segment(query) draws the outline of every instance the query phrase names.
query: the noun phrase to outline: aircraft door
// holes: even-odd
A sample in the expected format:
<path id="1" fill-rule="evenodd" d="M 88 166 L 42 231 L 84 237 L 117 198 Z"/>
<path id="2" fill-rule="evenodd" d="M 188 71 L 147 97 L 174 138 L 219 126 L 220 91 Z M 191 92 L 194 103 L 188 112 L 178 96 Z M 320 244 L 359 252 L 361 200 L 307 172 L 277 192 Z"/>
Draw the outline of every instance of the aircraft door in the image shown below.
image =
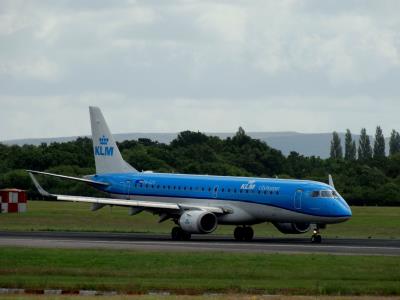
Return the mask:
<path id="1" fill-rule="evenodd" d="M 212 196 L 213 198 L 217 198 L 218 194 L 219 186 L 217 185 L 215 185 L 213 189 Z"/>
<path id="2" fill-rule="evenodd" d="M 303 191 L 299 189 L 299 190 L 296 191 L 294 198 L 294 205 L 295 209 L 301 209 L 302 201 L 302 197 Z"/>

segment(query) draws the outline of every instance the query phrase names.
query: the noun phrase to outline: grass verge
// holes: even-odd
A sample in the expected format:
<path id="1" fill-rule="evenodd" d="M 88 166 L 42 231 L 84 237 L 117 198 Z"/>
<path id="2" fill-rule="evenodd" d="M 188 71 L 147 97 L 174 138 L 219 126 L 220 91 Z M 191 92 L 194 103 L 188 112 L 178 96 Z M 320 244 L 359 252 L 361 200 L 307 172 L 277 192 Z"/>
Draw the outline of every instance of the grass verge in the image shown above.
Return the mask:
<path id="1" fill-rule="evenodd" d="M 138 251 L 94 250 L 40 249 L 11 247 L 0 249 L 0 287 L 33 289 L 98 290 L 113 290 L 125 292 L 144 293 L 151 291 L 168 291 L 179 294 L 201 294 L 206 292 L 229 293 L 308 295 L 400 295 L 400 257 L 310 255 L 258 254 L 206 253 L 149 253 Z"/>

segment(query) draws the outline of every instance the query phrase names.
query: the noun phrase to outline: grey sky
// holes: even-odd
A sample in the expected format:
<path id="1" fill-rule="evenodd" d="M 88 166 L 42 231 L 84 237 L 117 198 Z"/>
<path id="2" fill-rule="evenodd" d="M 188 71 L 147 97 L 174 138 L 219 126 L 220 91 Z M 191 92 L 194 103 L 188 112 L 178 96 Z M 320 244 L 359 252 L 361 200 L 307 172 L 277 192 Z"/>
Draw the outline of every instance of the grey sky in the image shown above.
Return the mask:
<path id="1" fill-rule="evenodd" d="M 89 133 L 88 105 L 96 105 L 102 108 L 113 132 L 173 132 L 188 129 L 206 131 L 235 131 L 239 125 L 250 131 L 288 131 L 315 132 L 344 131 L 347 127 L 357 134 L 363 126 L 372 134 L 377 124 L 381 124 L 387 136 L 392 128 L 400 130 L 399 114 L 400 106 L 400 1 L 265 1 L 32 1 L 0 1 L 0 140 L 22 138 L 81 135 Z"/>

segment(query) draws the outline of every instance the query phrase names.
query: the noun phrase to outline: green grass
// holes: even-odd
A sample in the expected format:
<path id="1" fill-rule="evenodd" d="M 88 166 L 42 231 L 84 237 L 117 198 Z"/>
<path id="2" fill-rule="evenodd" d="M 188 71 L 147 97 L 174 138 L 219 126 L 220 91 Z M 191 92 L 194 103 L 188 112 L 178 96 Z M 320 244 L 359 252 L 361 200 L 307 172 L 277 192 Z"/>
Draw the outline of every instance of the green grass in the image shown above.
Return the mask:
<path id="1" fill-rule="evenodd" d="M 173 225 L 170 220 L 158 225 L 158 217 L 145 212 L 135 216 L 128 216 L 128 208 L 114 207 L 107 207 L 95 212 L 91 212 L 89 204 L 81 203 L 61 202 L 29 201 L 28 206 L 28 212 L 19 214 L 0 214 L 0 230 L 17 231 L 91 231 L 118 232 L 136 232 L 169 233 Z M 343 223 L 328 226 L 327 230 L 323 230 L 323 235 L 329 237 L 384 238 L 400 238 L 400 207 L 353 207 L 353 216 L 351 220 Z M 254 226 L 256 236 L 271 237 L 280 237 L 285 236 L 278 232 L 272 224 L 265 223 Z M 232 234 L 234 226 L 220 226 L 214 234 Z"/>
<path id="2" fill-rule="evenodd" d="M 160 253 L 136 251 L 94 250 L 46 249 L 9 247 L 0 249 L 0 286 L 9 287 L 35 289 L 52 288 L 72 290 L 86 289 L 93 290 L 114 290 L 127 292 L 144 293 L 153 290 L 161 291 L 166 290 L 176 293 L 192 294 L 209 292 L 293 294 L 322 294 L 351 295 L 355 294 L 388 295 L 400 295 L 400 257 L 312 255 L 254 254 L 211 253 Z"/>

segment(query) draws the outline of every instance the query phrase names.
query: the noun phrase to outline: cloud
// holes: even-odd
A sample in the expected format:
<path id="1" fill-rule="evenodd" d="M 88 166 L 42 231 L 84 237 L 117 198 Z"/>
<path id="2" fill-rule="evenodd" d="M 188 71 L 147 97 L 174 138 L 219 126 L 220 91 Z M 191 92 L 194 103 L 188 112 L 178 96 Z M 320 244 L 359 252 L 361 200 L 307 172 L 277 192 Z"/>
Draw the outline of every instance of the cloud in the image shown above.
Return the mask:
<path id="1" fill-rule="evenodd" d="M 311 0 L 253 1 L 121 1 L 117 2 L 99 1 L 1 1 L 0 6 L 0 91 L 0 104 L 10 109 L 2 115 L 23 114 L 25 119 L 30 114 L 48 116 L 53 108 L 54 117 L 64 121 L 68 120 L 67 113 L 85 117 L 77 111 L 85 110 L 89 103 L 98 103 L 115 116 L 127 118 L 129 109 L 139 123 L 138 130 L 179 130 L 194 128 L 216 131 L 233 130 L 240 124 L 245 124 L 252 130 L 340 130 L 346 124 L 353 127 L 374 126 L 367 122 L 385 122 L 388 127 L 396 127 L 395 112 L 400 108 L 398 82 L 400 78 L 400 20 L 396 14 L 400 5 L 398 1 L 315 1 Z M 28 137 L 38 134 L 31 129 L 20 131 L 15 123 L 11 120 L 4 135 L 8 137 L 23 133 Z M 67 128 L 57 127 L 63 133 L 73 135 L 85 130 L 86 126 L 75 124 Z M 33 118 L 39 132 L 53 135 L 40 118 Z M 11 100 L 20 103 L 19 108 L 7 105 Z M 64 107 L 72 107 L 67 110 L 55 109 L 54 104 Z M 319 118 L 312 117 L 317 110 Z M 38 108 L 48 113 L 42 115 Z M 202 116 L 197 119 L 188 116 Z"/>
<path id="2" fill-rule="evenodd" d="M 20 60 L 11 62 L 0 63 L 0 75 L 10 76 L 16 79 L 24 79 L 41 80 L 52 81 L 57 79 L 61 75 L 56 64 L 42 57 L 33 59 L 28 59 L 24 61 Z"/>
<path id="3" fill-rule="evenodd" d="M 221 40 L 230 43 L 243 43 L 245 40 L 246 21 L 247 21 L 246 11 L 242 7 L 226 4 L 215 3 L 215 4 L 207 6 L 199 15 L 196 20 L 197 25 L 202 32 L 210 38 Z"/>

